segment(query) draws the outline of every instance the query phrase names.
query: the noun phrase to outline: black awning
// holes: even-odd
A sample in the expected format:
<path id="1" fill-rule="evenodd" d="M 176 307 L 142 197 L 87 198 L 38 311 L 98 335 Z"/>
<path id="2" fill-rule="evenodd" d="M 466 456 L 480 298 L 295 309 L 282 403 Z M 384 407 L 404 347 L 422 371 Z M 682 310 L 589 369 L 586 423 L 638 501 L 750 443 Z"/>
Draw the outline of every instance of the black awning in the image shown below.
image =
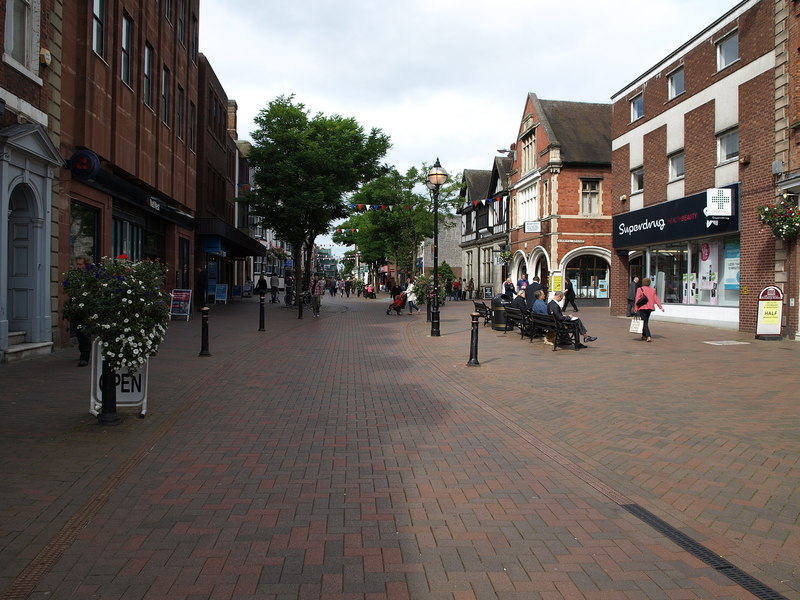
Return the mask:
<path id="1" fill-rule="evenodd" d="M 195 232 L 196 236 L 209 236 L 218 237 L 225 241 L 226 251 L 231 257 L 266 256 L 266 248 L 260 243 L 226 222 L 218 218 L 195 218 Z"/>

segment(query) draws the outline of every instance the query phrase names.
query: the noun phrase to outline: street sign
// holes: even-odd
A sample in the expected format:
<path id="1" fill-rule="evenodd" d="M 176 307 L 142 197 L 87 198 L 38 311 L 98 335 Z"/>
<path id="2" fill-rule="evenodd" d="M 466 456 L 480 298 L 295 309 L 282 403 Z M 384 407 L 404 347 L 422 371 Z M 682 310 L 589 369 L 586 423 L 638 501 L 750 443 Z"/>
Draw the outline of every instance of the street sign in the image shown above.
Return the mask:
<path id="1" fill-rule="evenodd" d="M 140 414 L 145 415 L 147 407 L 148 373 L 149 368 L 149 359 L 137 372 L 132 374 L 127 371 L 115 373 L 116 391 L 116 404 L 118 408 L 141 407 Z M 102 405 L 102 356 L 100 339 L 96 339 L 93 343 L 92 348 L 91 375 L 92 387 L 90 397 L 90 413 L 95 416 L 99 415 Z"/>

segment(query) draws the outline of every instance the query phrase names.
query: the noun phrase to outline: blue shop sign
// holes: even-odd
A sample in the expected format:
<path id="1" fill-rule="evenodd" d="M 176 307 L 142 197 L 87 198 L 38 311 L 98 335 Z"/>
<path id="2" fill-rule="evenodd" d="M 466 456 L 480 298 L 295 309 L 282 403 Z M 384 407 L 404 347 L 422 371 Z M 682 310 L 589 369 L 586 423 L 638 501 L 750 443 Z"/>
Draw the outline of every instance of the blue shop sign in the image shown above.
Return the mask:
<path id="1" fill-rule="evenodd" d="M 707 210 L 708 194 L 703 192 L 614 216 L 612 237 L 613 247 L 619 249 L 637 247 L 693 238 L 707 237 L 739 232 L 739 184 L 734 184 L 721 189 L 731 190 L 733 214 L 727 218 L 706 217 Z"/>
<path id="2" fill-rule="evenodd" d="M 211 254 L 222 254 L 222 242 L 221 238 L 217 237 L 211 237 L 205 239 L 203 244 L 204 252 Z"/>

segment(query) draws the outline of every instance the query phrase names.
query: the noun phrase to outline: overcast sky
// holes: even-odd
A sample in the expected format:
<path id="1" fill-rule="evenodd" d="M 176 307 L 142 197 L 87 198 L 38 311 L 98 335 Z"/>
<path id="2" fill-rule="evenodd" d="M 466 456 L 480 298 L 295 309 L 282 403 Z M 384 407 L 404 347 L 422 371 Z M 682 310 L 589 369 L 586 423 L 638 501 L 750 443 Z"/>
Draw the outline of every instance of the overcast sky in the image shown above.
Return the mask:
<path id="1" fill-rule="evenodd" d="M 514 143 L 528 92 L 533 92 L 543 99 L 610 103 L 610 97 L 739 3 L 733 0 L 575 0 L 571 1 L 503 0 L 200 0 L 200 50 L 209 60 L 229 98 L 238 101 L 238 138 L 250 139 L 256 114 L 277 96 L 293 94 L 313 113 L 354 117 L 367 131 L 376 126 L 391 137 L 392 146 L 385 160 L 402 171 L 439 158 L 448 172 L 491 168 L 496 151 Z"/>

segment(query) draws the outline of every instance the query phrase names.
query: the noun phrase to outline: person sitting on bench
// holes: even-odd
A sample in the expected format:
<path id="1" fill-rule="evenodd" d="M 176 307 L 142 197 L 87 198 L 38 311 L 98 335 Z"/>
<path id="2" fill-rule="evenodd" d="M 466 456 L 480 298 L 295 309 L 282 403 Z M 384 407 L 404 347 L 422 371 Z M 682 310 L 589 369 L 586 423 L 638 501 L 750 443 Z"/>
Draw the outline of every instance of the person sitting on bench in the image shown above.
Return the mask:
<path id="1" fill-rule="evenodd" d="M 535 293 L 535 297 L 534 301 L 532 305 L 532 312 L 538 314 L 547 315 L 549 314 L 547 304 L 545 300 L 546 295 L 543 289 L 538 289 Z"/>
<path id="2" fill-rule="evenodd" d="M 554 293 L 554 299 L 549 302 L 548 307 L 550 313 L 558 321 L 574 323 L 577 327 L 579 332 L 583 337 L 583 342 L 590 342 L 595 341 L 598 337 L 590 336 L 581 320 L 577 317 L 564 315 L 562 311 L 561 304 L 564 294 L 561 290 Z"/>

